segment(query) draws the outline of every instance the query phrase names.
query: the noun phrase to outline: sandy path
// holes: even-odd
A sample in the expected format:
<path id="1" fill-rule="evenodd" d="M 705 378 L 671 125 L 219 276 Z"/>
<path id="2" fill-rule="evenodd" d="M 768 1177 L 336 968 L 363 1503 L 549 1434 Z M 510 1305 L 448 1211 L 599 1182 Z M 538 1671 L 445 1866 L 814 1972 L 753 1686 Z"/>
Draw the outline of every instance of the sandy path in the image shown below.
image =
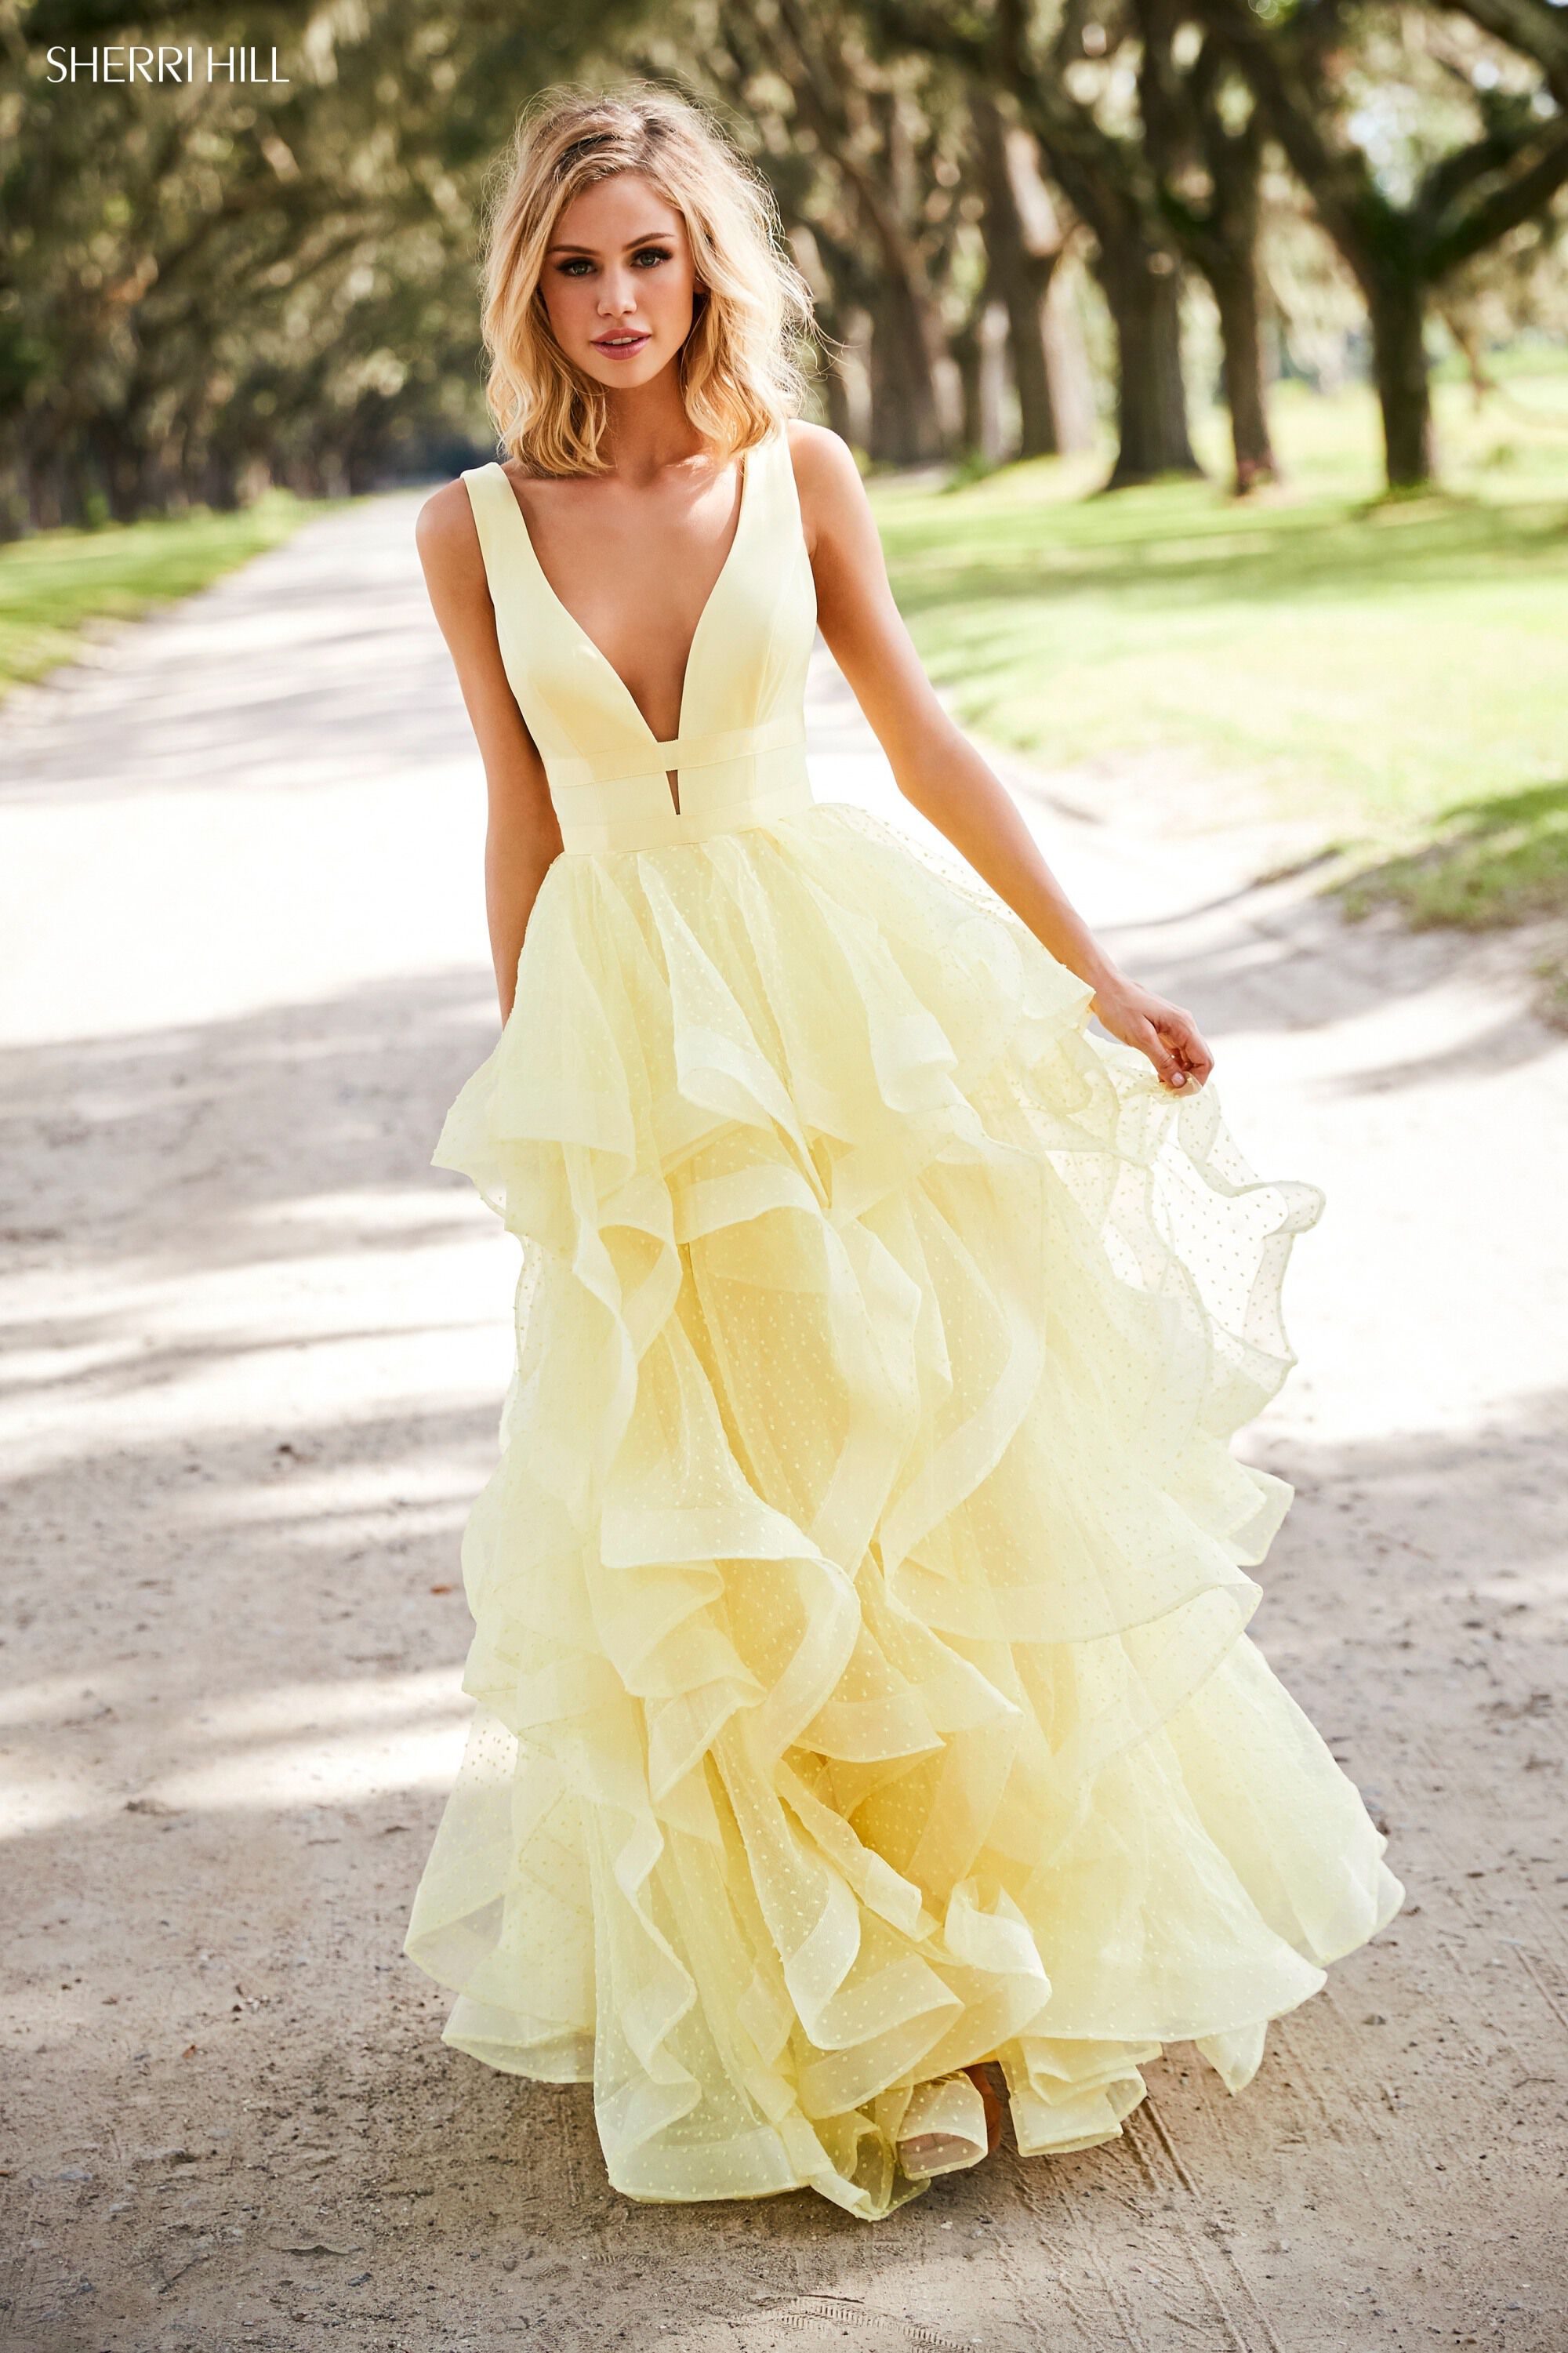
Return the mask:
<path id="1" fill-rule="evenodd" d="M 1242 2099 L 1177 2052 L 1120 2144 L 1059 2162 L 998 2160 L 868 2230 L 808 2196 L 731 2208 L 638 2209 L 605 2189 L 586 2094 L 511 2083 L 439 2045 L 445 2002 L 399 1956 L 408 1901 L 461 1739 L 459 1525 L 491 1459 L 508 1349 L 512 1248 L 467 1187 L 427 1166 L 442 1111 L 494 1037 L 479 905 L 479 769 L 413 562 L 411 496 L 346 511 L 0 712 L 0 925 L 11 974 L 0 1039 L 6 1067 L 5 1525 L 23 1600 L 5 1643 L 3 1770 L 14 1938 L 4 2009 L 5 2250 L 0 2344 L 35 2353 L 311 2347 L 782 2353 L 805 2340 L 1025 2353 L 1366 2353 L 1468 2343 L 1548 2351 L 1568 2343 L 1568 2288 L 1548 2232 L 1562 2206 L 1568 1869 L 1562 1839 L 1568 1251 L 1559 1206 L 1568 1126 L 1568 1050 L 1449 943 L 1338 928 L 1295 884 L 1248 890 L 1257 841 L 1146 839 L 1064 817 L 1046 779 L 1017 779 L 1058 865 L 1137 967 L 1190 997 L 1217 1042 L 1229 1117 L 1259 1167 L 1322 1183 L 1331 1211 L 1298 1250 L 1288 1303 L 1302 1366 L 1250 1449 L 1300 1489 L 1253 1631 L 1388 1822 L 1410 1909 L 1283 2027 Z M 887 786 L 825 679 L 819 791 L 877 800 Z"/>

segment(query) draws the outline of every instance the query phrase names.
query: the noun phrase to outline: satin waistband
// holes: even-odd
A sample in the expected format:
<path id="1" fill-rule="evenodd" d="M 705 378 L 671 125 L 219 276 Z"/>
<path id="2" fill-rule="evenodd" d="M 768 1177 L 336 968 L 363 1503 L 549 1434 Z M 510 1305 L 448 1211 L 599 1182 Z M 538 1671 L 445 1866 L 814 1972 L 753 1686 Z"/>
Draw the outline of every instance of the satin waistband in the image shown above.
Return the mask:
<path id="1" fill-rule="evenodd" d="M 787 719 L 752 728 L 653 742 L 637 753 L 597 759 L 546 757 L 545 767 L 566 854 L 651 850 L 700 840 L 797 814 L 814 805 L 800 722 Z M 677 776 L 680 807 L 675 807 L 668 780 L 669 771 Z"/>

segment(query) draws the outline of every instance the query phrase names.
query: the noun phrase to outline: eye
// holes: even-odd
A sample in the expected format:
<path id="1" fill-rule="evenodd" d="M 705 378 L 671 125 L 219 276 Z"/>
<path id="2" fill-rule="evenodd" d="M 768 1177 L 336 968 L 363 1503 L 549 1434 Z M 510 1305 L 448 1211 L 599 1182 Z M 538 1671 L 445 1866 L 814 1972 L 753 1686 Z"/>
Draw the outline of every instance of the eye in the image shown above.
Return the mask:
<path id="1" fill-rule="evenodd" d="M 640 248 L 632 258 L 637 267 L 654 266 L 669 260 L 672 257 L 669 248 L 655 246 Z"/>
<path id="2" fill-rule="evenodd" d="M 593 265 L 585 256 L 569 257 L 556 265 L 560 275 L 576 276 L 591 269 Z"/>

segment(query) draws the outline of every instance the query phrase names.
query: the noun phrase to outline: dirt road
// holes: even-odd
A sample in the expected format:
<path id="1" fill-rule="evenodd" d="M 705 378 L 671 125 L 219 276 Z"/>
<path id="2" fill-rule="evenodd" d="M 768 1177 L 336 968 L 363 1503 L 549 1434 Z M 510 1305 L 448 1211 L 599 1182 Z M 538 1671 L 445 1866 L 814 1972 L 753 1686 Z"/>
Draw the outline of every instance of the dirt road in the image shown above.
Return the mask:
<path id="1" fill-rule="evenodd" d="M 1287 1303 L 1302 1366 L 1249 1449 L 1300 1488 L 1252 1631 L 1386 1820 L 1409 1909 L 1273 2035 L 1260 2077 L 1235 2102 L 1186 2050 L 1168 2057 L 1120 2143 L 1059 2162 L 1000 2158 L 868 2228 L 806 2194 L 748 2206 L 641 2209 L 606 2189 L 586 2094 L 508 2081 L 439 2044 L 445 2000 L 400 1957 L 407 1905 L 462 1736 L 459 1526 L 494 1454 L 514 1250 L 469 1189 L 427 1166 L 443 1110 L 495 1033 L 480 917 L 479 766 L 413 562 L 411 496 L 343 511 L 0 712 L 0 926 L 5 950 L 4 1537 L 20 1601 L 1 1651 L 8 1920 L 0 2344 L 18 2353 L 227 2353 L 230 2348 L 775 2353 L 808 2342 L 1047 2353 L 1404 2353 L 1464 2344 L 1552 2353 L 1568 2344 L 1563 2252 L 1568 1883 L 1563 1811 L 1568 1045 L 1524 1016 L 1519 982 L 1446 941 L 1339 927 L 1300 882 L 1249 887 L 1263 845 L 1235 834 L 1168 836 L 1093 822 L 1095 778 L 1015 778 L 1054 859 L 1134 967 L 1192 1002 L 1215 1041 L 1229 1120 L 1259 1168 L 1322 1184 L 1330 1210 L 1297 1250 Z M 887 800 L 887 784 L 826 677 L 817 705 L 821 795 Z"/>

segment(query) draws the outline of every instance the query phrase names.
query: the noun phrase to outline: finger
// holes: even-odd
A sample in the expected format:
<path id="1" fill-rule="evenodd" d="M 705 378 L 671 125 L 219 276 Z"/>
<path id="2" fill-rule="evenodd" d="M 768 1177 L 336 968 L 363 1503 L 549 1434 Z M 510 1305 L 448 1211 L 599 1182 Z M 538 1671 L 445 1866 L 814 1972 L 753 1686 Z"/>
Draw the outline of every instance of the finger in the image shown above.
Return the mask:
<path id="1" fill-rule="evenodd" d="M 1191 1017 L 1178 1008 L 1172 1008 L 1171 1018 L 1160 1025 L 1167 1048 L 1194 1083 L 1201 1084 L 1213 1071 L 1213 1057 Z"/>
<path id="2" fill-rule="evenodd" d="M 1166 1044 L 1159 1029 L 1151 1022 L 1143 1022 L 1137 1042 L 1153 1066 L 1163 1084 L 1175 1092 L 1184 1092 L 1190 1082 L 1188 1074 Z"/>

